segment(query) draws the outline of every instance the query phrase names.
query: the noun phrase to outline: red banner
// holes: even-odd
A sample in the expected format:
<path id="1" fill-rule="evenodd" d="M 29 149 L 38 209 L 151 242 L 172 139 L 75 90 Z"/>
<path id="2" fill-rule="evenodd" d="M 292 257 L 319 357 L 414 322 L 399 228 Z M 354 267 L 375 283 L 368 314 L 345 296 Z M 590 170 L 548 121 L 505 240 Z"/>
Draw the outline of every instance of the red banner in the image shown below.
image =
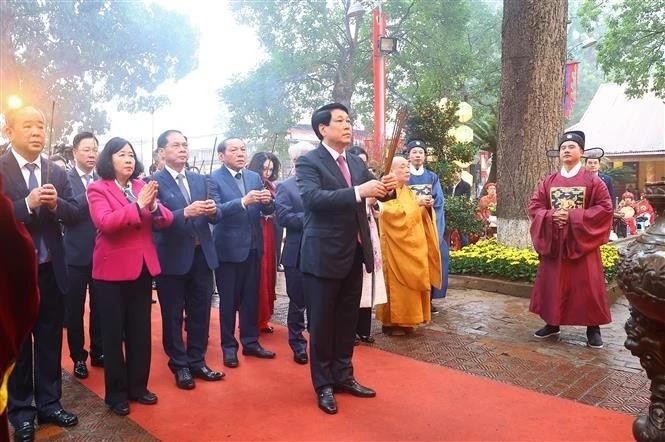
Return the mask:
<path id="1" fill-rule="evenodd" d="M 564 115 L 567 119 L 571 117 L 573 112 L 574 104 L 577 98 L 579 74 L 579 62 L 573 61 L 566 62 L 564 77 Z"/>

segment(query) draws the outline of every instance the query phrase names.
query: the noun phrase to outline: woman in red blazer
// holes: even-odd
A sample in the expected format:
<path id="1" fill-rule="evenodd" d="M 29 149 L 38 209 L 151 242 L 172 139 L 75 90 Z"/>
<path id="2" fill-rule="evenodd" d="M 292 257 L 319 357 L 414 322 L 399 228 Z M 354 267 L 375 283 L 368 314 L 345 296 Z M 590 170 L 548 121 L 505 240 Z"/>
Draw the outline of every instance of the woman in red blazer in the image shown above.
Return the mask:
<path id="1" fill-rule="evenodd" d="M 92 275 L 99 300 L 104 355 L 105 401 L 115 414 L 124 415 L 129 413 L 129 399 L 151 406 L 157 402 L 157 396 L 147 389 L 151 356 L 151 288 L 152 278 L 161 272 L 151 230 L 168 227 L 173 222 L 173 214 L 157 201 L 158 185 L 155 180 L 147 184 L 137 178 L 143 169 L 131 144 L 122 138 L 115 137 L 106 144 L 98 159 L 97 172 L 102 179 L 89 185 L 87 193 L 91 218 L 97 230 L 93 259 Z M 123 340 L 126 346 L 123 354 Z"/>

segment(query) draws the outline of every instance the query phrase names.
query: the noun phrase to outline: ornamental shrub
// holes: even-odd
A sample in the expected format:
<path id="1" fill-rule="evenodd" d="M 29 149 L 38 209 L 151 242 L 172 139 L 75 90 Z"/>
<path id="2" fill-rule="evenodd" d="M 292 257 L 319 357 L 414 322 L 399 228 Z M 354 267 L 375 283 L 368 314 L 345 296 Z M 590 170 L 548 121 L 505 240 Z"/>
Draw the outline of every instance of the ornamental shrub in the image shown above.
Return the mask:
<path id="1" fill-rule="evenodd" d="M 457 251 L 450 251 L 450 274 L 469 274 L 481 276 L 494 276 L 519 281 L 534 282 L 539 263 L 539 257 L 533 249 L 521 249 L 509 247 L 501 244 L 493 239 L 482 240 L 475 244 L 467 246 Z M 602 245 L 601 250 L 601 256 L 606 282 L 611 282 L 615 279 L 617 274 L 619 257 L 617 249 L 610 245 Z"/>

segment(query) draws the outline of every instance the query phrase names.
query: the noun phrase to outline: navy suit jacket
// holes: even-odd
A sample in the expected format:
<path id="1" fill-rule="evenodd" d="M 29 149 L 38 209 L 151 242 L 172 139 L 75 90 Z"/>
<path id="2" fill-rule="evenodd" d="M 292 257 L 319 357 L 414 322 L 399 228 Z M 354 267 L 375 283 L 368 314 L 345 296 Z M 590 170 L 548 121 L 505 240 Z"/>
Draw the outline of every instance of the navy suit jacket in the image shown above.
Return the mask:
<path id="1" fill-rule="evenodd" d="M 64 243 L 66 256 L 68 265 L 81 266 L 92 265 L 92 255 L 94 247 L 96 235 L 96 229 L 91 220 L 85 188 L 76 168 L 72 168 L 67 174 L 73 194 L 78 206 L 77 219 L 75 223 L 66 226 L 64 234 Z M 94 174 L 94 181 L 100 178 Z"/>
<path id="2" fill-rule="evenodd" d="M 259 257 L 263 254 L 263 237 L 260 221 L 261 213 L 266 215 L 274 213 L 274 203 L 266 204 L 253 204 L 243 209 L 241 202 L 243 196 L 234 179 L 226 167 L 223 166 L 213 172 L 210 178 L 211 185 L 218 208 L 218 215 L 223 219 L 223 223 L 216 225 L 213 232 L 215 245 L 220 262 L 233 262 L 237 263 L 245 261 L 249 255 L 252 245 L 252 238 L 254 238 L 256 251 Z M 264 186 L 259 175 L 251 170 L 242 169 L 242 176 L 246 193 L 252 190 L 263 190 Z"/>
<path id="3" fill-rule="evenodd" d="M 615 207 L 616 203 L 615 194 L 614 192 L 612 179 L 610 176 L 603 173 L 599 173 L 598 175 L 604 183 L 605 183 L 609 193 L 612 202 L 612 206 Z"/>
<path id="4" fill-rule="evenodd" d="M 469 183 L 462 179 L 457 185 L 457 187 L 453 186 L 449 187 L 447 193 L 452 196 L 471 196 L 471 187 Z M 454 195 L 453 192 L 453 187 L 454 187 Z"/>
<path id="5" fill-rule="evenodd" d="M 303 201 L 305 212 L 300 254 L 300 267 L 302 272 L 325 278 L 343 278 L 347 276 L 354 262 L 359 232 L 361 236 L 364 261 L 368 273 L 373 271 L 373 255 L 364 199 L 357 203 L 354 188 L 348 186 L 338 165 L 321 143 L 317 148 L 298 158 L 296 165 L 296 179 Z M 353 187 L 375 178 L 360 158 L 347 152 L 346 156 Z"/>
<path id="6" fill-rule="evenodd" d="M 304 218 L 304 206 L 297 185 L 295 175 L 282 182 L 277 187 L 275 202 L 275 209 L 279 225 L 286 228 L 286 236 L 281 258 L 281 262 L 284 266 L 293 267 L 299 266 L 300 246 L 303 228 Z"/>
<path id="7" fill-rule="evenodd" d="M 185 219 L 184 208 L 188 205 L 174 178 L 167 170 L 163 169 L 152 175 L 152 179 L 159 183 L 159 200 L 166 207 L 171 210 L 174 216 L 173 222 L 169 228 L 154 232 L 154 238 L 163 275 L 183 275 L 190 271 L 193 262 L 195 247 L 195 237 L 199 238 L 200 244 L 209 268 L 214 271 L 218 266 L 218 259 L 208 222 L 215 224 L 221 219 L 220 213 L 213 219 L 205 216 Z M 203 201 L 207 199 L 214 199 L 210 191 L 206 177 L 194 172 L 186 171 L 185 174 L 189 187 L 190 196 L 192 201 Z"/>
<path id="8" fill-rule="evenodd" d="M 65 171 L 54 163 L 42 157 L 41 178 L 41 183 L 46 184 L 48 175 L 48 182 L 54 186 L 58 194 L 58 202 L 55 214 L 43 206 L 29 214 L 25 199 L 29 193 L 28 188 L 13 153 L 9 151 L 0 157 L 0 174 L 4 178 L 4 194 L 13 202 L 15 219 L 25 225 L 31 235 L 40 234 L 43 238 L 50 255 L 58 288 L 64 293 L 68 291 L 68 274 L 61 227 L 61 223 L 69 225 L 77 220 L 78 207 Z"/>

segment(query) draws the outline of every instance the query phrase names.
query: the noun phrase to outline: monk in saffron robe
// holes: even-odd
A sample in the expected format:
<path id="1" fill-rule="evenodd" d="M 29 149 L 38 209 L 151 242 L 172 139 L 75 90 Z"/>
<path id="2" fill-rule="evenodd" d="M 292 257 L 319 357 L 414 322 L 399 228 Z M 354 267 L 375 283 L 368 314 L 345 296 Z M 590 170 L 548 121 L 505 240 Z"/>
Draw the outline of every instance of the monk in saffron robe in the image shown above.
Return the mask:
<path id="1" fill-rule="evenodd" d="M 611 322 L 600 251 L 600 246 L 608 241 L 613 215 L 612 203 L 606 186 L 600 178 L 581 167 L 580 160 L 584 152 L 584 132 L 572 131 L 564 134 L 559 144 L 559 157 L 563 165 L 560 171 L 549 176 L 539 183 L 531 199 L 528 209 L 532 221 L 530 231 L 534 247 L 540 257 L 540 264 L 531 298 L 530 311 L 539 315 L 547 324 L 535 333 L 536 338 L 544 338 L 559 334 L 559 325 L 576 325 L 587 326 L 587 345 L 594 348 L 602 348 L 603 344 L 599 326 Z"/>
<path id="2" fill-rule="evenodd" d="M 441 288 L 441 258 L 437 233 L 432 218 L 432 210 L 433 200 L 430 195 L 417 198 L 407 184 L 410 176 L 409 163 L 403 157 L 398 157 L 393 160 L 392 169 L 398 183 L 395 199 L 384 202 L 382 215 L 379 220 L 384 273 L 388 303 L 377 306 L 377 318 L 383 323 L 384 332 L 394 335 L 402 335 L 413 330 L 415 326 L 429 322 L 431 318 L 430 301 L 430 293 L 431 287 Z"/>

